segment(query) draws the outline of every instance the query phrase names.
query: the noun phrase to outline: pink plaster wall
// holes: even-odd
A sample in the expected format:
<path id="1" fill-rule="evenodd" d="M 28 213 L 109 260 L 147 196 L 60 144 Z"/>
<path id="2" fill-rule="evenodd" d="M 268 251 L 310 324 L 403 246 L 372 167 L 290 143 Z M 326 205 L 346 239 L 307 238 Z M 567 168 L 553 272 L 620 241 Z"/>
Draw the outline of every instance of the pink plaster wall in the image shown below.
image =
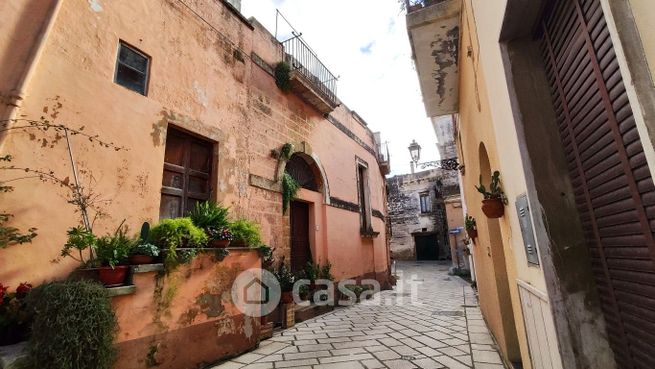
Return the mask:
<path id="1" fill-rule="evenodd" d="M 156 222 L 158 217 L 166 127 L 172 124 L 217 142 L 215 199 L 231 207 L 234 217 L 248 217 L 262 224 L 264 241 L 277 249 L 278 256 L 289 253 L 289 217 L 281 214 L 281 194 L 249 185 L 250 174 L 273 180 L 278 163 L 269 152 L 287 142 L 308 142 L 320 162 L 329 185 L 329 195 L 357 204 L 355 159 L 359 157 L 368 163 L 372 208 L 386 214 L 384 182 L 375 157 L 293 94 L 282 94 L 270 75 L 249 59 L 253 52 L 273 64 L 281 57 L 280 45 L 272 42 L 267 31 L 256 27 L 253 31 L 218 1 L 186 1 L 204 20 L 199 18 L 178 1 L 145 0 L 138 2 L 101 2 L 102 9 L 93 8 L 86 1 L 66 1 L 62 3 L 17 113 L 19 117 L 38 119 L 42 117 L 96 134 L 127 149 L 119 152 L 94 146 L 79 136 L 73 139 L 73 147 L 84 185 L 89 187 L 104 200 L 100 205 L 106 215 L 96 222 L 95 231 L 101 234 L 114 229 L 123 219 L 135 232 L 143 221 Z M 0 195 L 3 209 L 16 215 L 13 225 L 22 228 L 37 226 L 39 235 L 32 244 L 11 247 L 0 251 L 0 281 L 11 286 L 24 281 L 38 283 L 67 275 L 76 266 L 70 259 L 54 263 L 65 240 L 65 229 L 79 223 L 79 216 L 66 201 L 67 193 L 61 188 L 32 179 L 19 181 L 14 192 Z M 317 257 L 331 260 L 337 278 L 387 271 L 385 229 L 383 220 L 373 217 L 373 227 L 380 235 L 372 240 L 359 236 L 359 214 L 327 205 L 324 198 L 306 195 L 313 203 L 313 213 L 320 229 L 312 236 Z M 15 165 L 52 169 L 62 177 L 72 177 L 65 146 L 50 133 L 15 131 L 2 140 L 2 154 L 12 153 Z M 152 58 L 148 96 L 142 96 L 114 83 L 113 78 L 119 39 L 137 47 Z M 375 147 L 371 132 L 356 120 L 344 104 L 331 114 L 370 147 Z M 0 47 L 12 46 L 19 49 L 30 45 L 12 44 L 10 38 L 0 37 Z M 10 12 L 8 24 L 15 24 L 20 12 Z M 236 48 L 244 55 L 243 63 L 234 57 Z M 14 174 L 2 172 L 0 178 L 14 178 Z"/>

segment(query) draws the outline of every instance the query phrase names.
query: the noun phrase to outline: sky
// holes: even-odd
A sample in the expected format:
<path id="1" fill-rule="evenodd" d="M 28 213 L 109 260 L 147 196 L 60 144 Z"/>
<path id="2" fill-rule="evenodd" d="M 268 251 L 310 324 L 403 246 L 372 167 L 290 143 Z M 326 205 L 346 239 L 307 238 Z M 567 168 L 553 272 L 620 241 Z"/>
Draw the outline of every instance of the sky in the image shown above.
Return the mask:
<path id="1" fill-rule="evenodd" d="M 439 156 L 436 145 L 437 139 L 423 105 L 417 75 L 412 62 L 404 15 L 397 0 L 242 0 L 242 13 L 247 17 L 253 16 L 271 32 L 275 34 L 276 14 L 277 8 L 301 35 L 330 71 L 339 78 L 337 86 L 337 95 L 342 102 L 360 115 L 374 132 L 382 131 L 382 141 L 388 141 L 390 150 L 392 175 L 410 173 L 408 144 L 414 139 L 422 146 L 421 161 L 438 160 Z M 278 24 L 278 39 L 282 40 L 292 31 L 280 17 Z"/>

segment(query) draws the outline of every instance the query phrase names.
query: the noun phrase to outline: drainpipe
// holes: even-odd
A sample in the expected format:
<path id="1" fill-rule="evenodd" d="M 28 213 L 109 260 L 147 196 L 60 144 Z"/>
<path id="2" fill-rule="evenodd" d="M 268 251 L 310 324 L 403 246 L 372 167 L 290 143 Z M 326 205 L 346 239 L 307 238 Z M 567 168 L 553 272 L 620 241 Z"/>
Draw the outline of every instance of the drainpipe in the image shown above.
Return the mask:
<path id="1" fill-rule="evenodd" d="M 36 67 L 45 48 L 46 41 L 48 38 L 64 0 L 54 0 L 49 13 L 31 50 L 26 60 L 24 69 L 18 83 L 14 88 L 11 97 L 13 101 L 8 111 L 2 119 L 6 119 L 10 120 L 7 126 L 9 128 L 13 125 L 11 120 L 16 119 L 20 106 L 25 98 L 27 91 L 27 87 L 36 70 Z M 0 133 L 0 150 L 4 145 L 4 135 Z"/>

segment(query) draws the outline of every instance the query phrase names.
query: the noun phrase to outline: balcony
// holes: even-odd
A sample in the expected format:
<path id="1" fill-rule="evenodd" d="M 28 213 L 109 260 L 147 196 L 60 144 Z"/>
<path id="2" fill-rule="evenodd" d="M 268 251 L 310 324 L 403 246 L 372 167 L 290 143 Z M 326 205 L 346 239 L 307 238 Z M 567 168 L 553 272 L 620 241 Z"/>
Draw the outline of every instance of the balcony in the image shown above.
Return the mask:
<path id="1" fill-rule="evenodd" d="M 295 36 L 281 43 L 283 44 L 285 55 L 285 62 L 288 63 L 291 69 L 290 78 L 291 90 L 308 103 L 315 107 L 318 111 L 324 114 L 331 112 L 339 105 L 336 95 L 336 87 L 337 79 L 325 66 L 311 49 L 300 36 Z"/>
<path id="2" fill-rule="evenodd" d="M 374 138 L 375 140 L 377 157 L 380 169 L 383 175 L 389 174 L 391 170 L 390 167 L 390 157 L 388 145 L 388 142 L 381 142 L 381 137 L 380 132 L 374 132 Z"/>
<path id="3" fill-rule="evenodd" d="M 447 1 L 448 0 L 405 0 L 405 7 L 407 11 L 407 13 L 409 13 L 440 3 Z"/>
<path id="4" fill-rule="evenodd" d="M 415 63 L 427 116 L 434 117 L 456 113 L 459 108 L 459 78 L 458 74 L 461 0 L 406 0 L 407 14 L 406 21 L 413 57 Z"/>

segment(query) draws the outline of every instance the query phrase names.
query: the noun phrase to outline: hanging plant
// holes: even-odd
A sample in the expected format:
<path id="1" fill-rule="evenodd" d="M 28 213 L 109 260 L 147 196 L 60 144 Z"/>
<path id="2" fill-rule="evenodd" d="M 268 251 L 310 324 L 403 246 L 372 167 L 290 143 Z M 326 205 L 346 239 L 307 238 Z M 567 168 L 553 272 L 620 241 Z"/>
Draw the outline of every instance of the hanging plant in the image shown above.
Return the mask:
<path id="1" fill-rule="evenodd" d="M 297 193 L 300 188 L 300 186 L 296 180 L 289 174 L 285 173 L 282 180 L 282 186 L 283 208 L 283 214 L 285 214 L 292 200 L 296 198 Z"/>
<path id="2" fill-rule="evenodd" d="M 280 151 L 281 157 L 286 160 L 288 160 L 290 159 L 292 154 L 293 154 L 293 145 L 290 143 L 285 143 L 282 147 Z"/>
<path id="3" fill-rule="evenodd" d="M 281 62 L 276 65 L 274 73 L 275 75 L 276 85 L 284 92 L 288 92 L 291 90 L 290 77 L 291 69 L 288 63 L 284 62 Z"/>

